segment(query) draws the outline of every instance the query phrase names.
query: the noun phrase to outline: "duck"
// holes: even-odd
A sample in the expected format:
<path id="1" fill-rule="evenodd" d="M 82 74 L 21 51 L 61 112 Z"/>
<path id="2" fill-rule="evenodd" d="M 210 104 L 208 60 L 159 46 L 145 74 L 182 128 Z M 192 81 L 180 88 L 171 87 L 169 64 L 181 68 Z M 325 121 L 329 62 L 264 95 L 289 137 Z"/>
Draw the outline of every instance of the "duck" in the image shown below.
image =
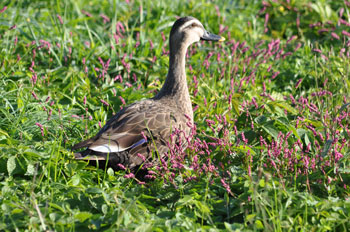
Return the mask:
<path id="1" fill-rule="evenodd" d="M 115 171 L 125 169 L 131 172 L 135 172 L 147 161 L 155 160 L 164 157 L 169 151 L 169 144 L 178 143 L 184 150 L 188 144 L 188 139 L 192 129 L 190 125 L 194 124 L 192 105 L 187 83 L 185 66 L 187 49 L 192 44 L 201 40 L 208 41 L 215 41 L 220 42 L 226 40 L 222 36 L 211 33 L 207 31 L 199 20 L 190 16 L 186 16 L 177 19 L 171 28 L 169 40 L 169 66 L 167 76 L 161 89 L 153 98 L 141 100 L 133 103 L 122 109 L 107 122 L 96 135 L 84 141 L 77 143 L 72 147 L 72 151 L 83 149 L 83 151 L 74 153 L 75 159 L 96 162 L 100 168 L 110 167 Z M 184 132 L 175 139 L 171 138 L 174 131 Z"/>

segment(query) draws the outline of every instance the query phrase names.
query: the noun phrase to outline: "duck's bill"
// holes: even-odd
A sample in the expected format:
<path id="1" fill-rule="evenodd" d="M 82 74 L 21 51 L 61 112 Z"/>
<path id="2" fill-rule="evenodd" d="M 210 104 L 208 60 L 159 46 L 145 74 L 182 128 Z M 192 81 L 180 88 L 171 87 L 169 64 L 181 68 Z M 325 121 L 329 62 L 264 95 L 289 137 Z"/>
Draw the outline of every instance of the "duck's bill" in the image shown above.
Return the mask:
<path id="1" fill-rule="evenodd" d="M 207 31 L 205 31 L 205 32 L 201 38 L 201 40 L 210 41 L 217 41 L 221 42 L 225 40 L 225 38 L 221 36 L 211 33 Z"/>

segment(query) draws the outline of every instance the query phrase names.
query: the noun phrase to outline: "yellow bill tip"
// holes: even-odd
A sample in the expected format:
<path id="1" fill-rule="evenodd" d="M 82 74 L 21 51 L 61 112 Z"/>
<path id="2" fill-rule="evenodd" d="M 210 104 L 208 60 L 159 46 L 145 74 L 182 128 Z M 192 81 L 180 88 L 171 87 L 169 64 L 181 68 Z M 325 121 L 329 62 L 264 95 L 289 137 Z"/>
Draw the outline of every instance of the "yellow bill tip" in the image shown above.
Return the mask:
<path id="1" fill-rule="evenodd" d="M 221 42 L 225 41 L 225 37 L 220 36 L 222 37 L 220 38 L 219 42 Z"/>

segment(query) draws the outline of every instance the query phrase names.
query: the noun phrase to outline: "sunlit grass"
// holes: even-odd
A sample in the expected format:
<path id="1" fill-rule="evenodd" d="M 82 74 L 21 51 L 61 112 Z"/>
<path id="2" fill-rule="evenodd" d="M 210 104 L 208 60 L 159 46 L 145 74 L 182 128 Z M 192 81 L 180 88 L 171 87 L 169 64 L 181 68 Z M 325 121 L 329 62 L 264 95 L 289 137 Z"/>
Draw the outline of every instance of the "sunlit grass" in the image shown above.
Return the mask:
<path id="1" fill-rule="evenodd" d="M 349 188 L 350 106 L 349 92 L 350 2 L 344 1 L 222 1 L 218 3 L 199 1 L 66 1 L 4 1 L 0 6 L 0 230 L 10 231 L 19 230 L 37 231 L 42 230 L 73 231 L 100 230 L 164 231 L 195 230 L 251 230 L 282 231 L 286 230 L 345 231 L 349 228 Z M 168 64 L 168 34 L 176 16 L 196 16 L 208 30 L 226 37 L 225 43 L 219 44 L 201 42 L 192 46 L 188 51 L 187 74 L 193 104 L 197 132 L 185 153 L 177 152 L 165 164 L 151 168 L 150 178 L 155 180 L 145 183 L 134 178 L 124 178 L 126 173 L 100 169 L 73 160 L 72 145 L 95 134 L 106 121 L 122 107 L 140 99 L 151 97 L 159 90 L 166 76 Z"/>

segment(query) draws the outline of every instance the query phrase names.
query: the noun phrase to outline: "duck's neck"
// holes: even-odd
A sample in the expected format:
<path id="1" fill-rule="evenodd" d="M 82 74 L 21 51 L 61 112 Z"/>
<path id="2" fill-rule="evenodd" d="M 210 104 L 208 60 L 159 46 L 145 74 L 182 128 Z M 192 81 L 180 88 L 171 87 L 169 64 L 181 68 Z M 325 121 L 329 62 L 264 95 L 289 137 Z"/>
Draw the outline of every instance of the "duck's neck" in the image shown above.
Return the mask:
<path id="1" fill-rule="evenodd" d="M 162 97 L 171 98 L 176 98 L 187 95 L 189 96 L 188 91 L 186 76 L 185 63 L 185 59 L 187 50 L 187 46 L 176 46 L 174 49 L 171 45 L 170 49 L 169 66 L 167 77 L 163 86 L 159 93 L 157 94 L 156 98 L 164 98 Z"/>
<path id="2" fill-rule="evenodd" d="M 170 102 L 174 104 L 177 108 L 185 114 L 189 116 L 193 120 L 193 111 L 187 84 L 185 65 L 185 61 L 187 49 L 188 46 L 184 45 L 176 46 L 170 46 L 169 68 L 168 72 L 167 77 L 163 86 L 159 93 L 155 96 L 155 100 L 162 100 L 168 103 Z"/>

